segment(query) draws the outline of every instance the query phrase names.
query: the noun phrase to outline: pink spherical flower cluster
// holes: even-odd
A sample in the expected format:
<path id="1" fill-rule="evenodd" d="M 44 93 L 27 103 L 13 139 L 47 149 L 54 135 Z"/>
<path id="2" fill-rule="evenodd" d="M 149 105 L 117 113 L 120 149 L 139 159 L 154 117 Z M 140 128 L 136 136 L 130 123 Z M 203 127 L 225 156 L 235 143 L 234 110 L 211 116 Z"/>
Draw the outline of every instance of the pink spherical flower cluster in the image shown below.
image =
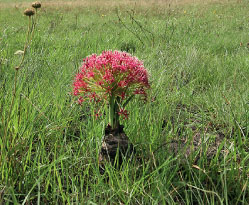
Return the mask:
<path id="1" fill-rule="evenodd" d="M 76 76 L 73 83 L 74 89 L 74 95 L 79 96 L 79 102 L 81 103 L 86 100 L 89 100 L 93 102 L 100 102 L 107 101 L 111 107 L 113 102 L 114 104 L 118 104 L 119 109 L 114 111 L 120 114 L 122 114 L 127 118 L 127 112 L 123 109 L 126 104 L 126 101 L 135 95 L 141 95 L 146 99 L 146 91 L 150 86 L 148 80 L 148 73 L 144 67 L 143 62 L 125 52 L 117 51 L 105 51 L 100 55 L 98 56 L 94 54 L 85 58 L 79 72 Z"/>

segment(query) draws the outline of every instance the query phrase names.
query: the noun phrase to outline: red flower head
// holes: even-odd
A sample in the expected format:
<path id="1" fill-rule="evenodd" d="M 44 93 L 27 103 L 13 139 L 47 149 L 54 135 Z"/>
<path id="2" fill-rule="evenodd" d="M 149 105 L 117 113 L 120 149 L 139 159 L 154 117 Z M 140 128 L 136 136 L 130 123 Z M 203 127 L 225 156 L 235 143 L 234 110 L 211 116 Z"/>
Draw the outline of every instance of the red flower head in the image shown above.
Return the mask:
<path id="1" fill-rule="evenodd" d="M 148 73 L 144 67 L 143 62 L 125 52 L 115 51 L 105 51 L 100 55 L 98 56 L 94 54 L 85 58 L 79 72 L 76 76 L 73 83 L 74 89 L 74 95 L 79 96 L 80 98 L 80 102 L 87 100 L 98 102 L 102 102 L 104 101 L 110 103 L 111 98 L 115 100 L 118 105 L 118 107 L 123 108 L 125 102 L 133 96 L 138 94 L 143 95 L 146 99 L 146 91 L 150 86 L 148 80 Z"/>

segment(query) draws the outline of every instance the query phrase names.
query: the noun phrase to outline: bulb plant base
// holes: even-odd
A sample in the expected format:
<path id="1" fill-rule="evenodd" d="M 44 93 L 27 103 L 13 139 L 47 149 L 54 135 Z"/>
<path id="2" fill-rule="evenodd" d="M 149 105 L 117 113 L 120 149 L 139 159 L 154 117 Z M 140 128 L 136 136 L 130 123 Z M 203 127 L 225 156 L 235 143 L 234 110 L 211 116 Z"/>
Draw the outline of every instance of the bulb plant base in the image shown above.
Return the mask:
<path id="1" fill-rule="evenodd" d="M 105 128 L 105 133 L 104 137 L 102 141 L 101 147 L 99 155 L 99 165 L 100 173 L 104 175 L 105 169 L 105 164 L 110 163 L 117 168 L 119 168 L 125 159 L 127 159 L 131 157 L 135 152 L 134 146 L 129 141 L 129 139 L 125 133 L 123 129 L 124 127 L 123 125 L 119 125 L 118 127 L 114 129 L 109 125 Z"/>

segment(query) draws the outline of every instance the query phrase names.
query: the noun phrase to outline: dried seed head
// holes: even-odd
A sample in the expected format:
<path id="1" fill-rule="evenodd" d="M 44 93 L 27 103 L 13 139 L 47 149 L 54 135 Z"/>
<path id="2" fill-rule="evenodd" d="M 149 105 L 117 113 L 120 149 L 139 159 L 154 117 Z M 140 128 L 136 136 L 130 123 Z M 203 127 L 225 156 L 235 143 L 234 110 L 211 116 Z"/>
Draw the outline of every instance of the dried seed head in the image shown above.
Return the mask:
<path id="1" fill-rule="evenodd" d="M 32 3 L 32 7 L 38 9 L 36 8 L 41 8 L 41 3 L 38 1 Z"/>
<path id="2" fill-rule="evenodd" d="M 29 17 L 33 15 L 35 14 L 33 13 L 35 13 L 33 9 L 27 9 L 24 11 L 24 15 L 29 16 Z"/>

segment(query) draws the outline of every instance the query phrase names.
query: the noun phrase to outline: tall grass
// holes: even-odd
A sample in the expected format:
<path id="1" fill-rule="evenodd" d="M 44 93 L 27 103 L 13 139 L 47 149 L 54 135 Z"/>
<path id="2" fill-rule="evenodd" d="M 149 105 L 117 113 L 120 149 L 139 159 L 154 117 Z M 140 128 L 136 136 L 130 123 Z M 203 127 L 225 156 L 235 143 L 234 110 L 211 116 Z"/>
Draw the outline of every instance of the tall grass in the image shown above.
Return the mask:
<path id="1" fill-rule="evenodd" d="M 155 7 L 145 10 L 138 8 L 112 10 L 95 8 L 61 9 L 42 8 L 37 26 L 38 31 L 34 36 L 26 56 L 23 67 L 17 80 L 16 99 L 11 113 L 7 112 L 11 103 L 15 66 L 20 59 L 14 53 L 22 48 L 25 41 L 26 19 L 21 15 L 22 9 L 2 8 L 0 19 L 0 134 L 1 155 L 0 162 L 0 203 L 5 204 L 49 204 L 224 204 L 249 204 L 249 198 L 249 148 L 248 134 L 249 126 L 249 81 L 248 40 L 247 1 L 239 3 L 231 2 L 204 5 L 170 7 L 166 9 Z M 129 120 L 121 122 L 125 125 L 125 132 L 136 147 L 137 153 L 136 159 L 127 159 L 119 170 L 107 165 L 105 174 L 101 175 L 98 168 L 98 153 L 106 122 L 104 118 L 96 119 L 92 118 L 93 108 L 89 105 L 78 106 L 71 94 L 73 77 L 81 64 L 82 59 L 88 55 L 108 49 L 130 49 L 131 52 L 144 62 L 150 73 L 152 89 L 147 103 L 135 102 L 127 107 L 130 112 Z M 196 134 L 206 140 L 189 158 L 174 155 L 167 145 L 172 139 L 179 141 L 187 139 L 189 142 Z M 220 141 L 217 151 L 210 160 L 205 151 L 215 140 Z M 6 138 L 3 139 L 7 116 L 10 115 Z"/>

